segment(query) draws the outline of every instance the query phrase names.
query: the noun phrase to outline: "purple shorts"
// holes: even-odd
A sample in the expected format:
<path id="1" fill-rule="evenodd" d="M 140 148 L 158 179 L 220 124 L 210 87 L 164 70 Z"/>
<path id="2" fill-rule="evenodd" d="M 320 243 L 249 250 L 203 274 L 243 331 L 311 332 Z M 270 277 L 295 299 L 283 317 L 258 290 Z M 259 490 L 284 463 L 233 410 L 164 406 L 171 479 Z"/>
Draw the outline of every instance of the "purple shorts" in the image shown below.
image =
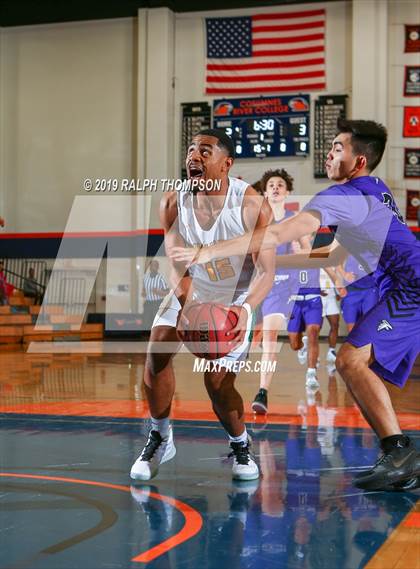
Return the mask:
<path id="1" fill-rule="evenodd" d="M 346 341 L 352 345 L 359 348 L 371 343 L 375 360 L 370 366 L 373 371 L 387 381 L 399 387 L 403 387 L 407 380 L 413 365 L 420 350 L 420 306 L 414 306 L 410 307 L 399 302 L 398 295 L 392 293 L 383 299 L 358 322 L 348 336 Z"/>
<path id="2" fill-rule="evenodd" d="M 311 324 L 315 324 L 321 327 L 323 319 L 322 314 L 322 304 L 321 297 L 317 297 L 309 300 L 302 300 L 294 301 L 294 303 L 287 329 L 290 332 L 300 333 L 305 331 L 306 327 Z"/>
<path id="3" fill-rule="evenodd" d="M 268 316 L 274 314 L 283 314 L 287 318 L 291 312 L 292 303 L 289 303 L 289 292 L 288 291 L 278 294 L 269 294 L 265 299 L 262 304 L 262 317 Z"/>
<path id="4" fill-rule="evenodd" d="M 362 290 L 350 290 L 347 295 L 342 299 L 341 303 L 343 318 L 347 324 L 354 324 L 378 303 L 379 297 L 377 288 L 367 288 Z"/>

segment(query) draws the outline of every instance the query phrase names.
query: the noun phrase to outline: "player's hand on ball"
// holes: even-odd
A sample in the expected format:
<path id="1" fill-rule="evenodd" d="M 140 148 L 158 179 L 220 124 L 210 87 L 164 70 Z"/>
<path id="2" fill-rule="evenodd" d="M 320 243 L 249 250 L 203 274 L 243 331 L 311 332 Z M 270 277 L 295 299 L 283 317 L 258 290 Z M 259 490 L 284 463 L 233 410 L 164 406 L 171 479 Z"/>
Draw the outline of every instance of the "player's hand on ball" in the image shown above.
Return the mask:
<path id="1" fill-rule="evenodd" d="M 176 327 L 177 334 L 181 341 L 185 341 L 185 336 L 186 332 L 190 330 L 190 322 L 187 316 L 189 310 L 193 303 L 185 303 L 182 308 L 179 312 Z"/>
<path id="2" fill-rule="evenodd" d="M 238 306 L 236 311 L 228 306 L 210 302 L 191 302 L 185 304 L 183 310 L 183 315 L 179 315 L 177 326 L 177 335 L 191 353 L 200 358 L 211 360 L 217 359 L 225 356 L 238 346 L 238 335 L 230 334 L 237 324 L 238 318 L 238 312 L 242 311 Z"/>
<path id="3" fill-rule="evenodd" d="M 227 336 L 232 337 L 232 350 L 235 347 L 240 345 L 244 341 L 245 335 L 247 329 L 248 313 L 246 309 L 241 306 L 231 306 L 230 310 L 238 315 L 238 320 L 235 326 L 227 334 Z"/>

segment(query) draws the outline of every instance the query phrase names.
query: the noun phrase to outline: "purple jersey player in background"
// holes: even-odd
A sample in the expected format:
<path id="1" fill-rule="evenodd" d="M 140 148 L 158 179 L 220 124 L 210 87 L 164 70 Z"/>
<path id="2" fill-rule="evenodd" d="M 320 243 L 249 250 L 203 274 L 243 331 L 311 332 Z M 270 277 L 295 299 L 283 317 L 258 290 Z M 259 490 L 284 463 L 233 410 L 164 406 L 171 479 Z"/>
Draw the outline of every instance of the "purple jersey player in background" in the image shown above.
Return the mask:
<path id="1" fill-rule="evenodd" d="M 306 331 L 307 345 L 308 368 L 306 374 L 306 383 L 307 387 L 315 389 L 319 388 L 319 384 L 316 376 L 316 370 L 319 354 L 319 335 L 322 324 L 322 305 L 320 283 L 320 269 L 301 269 L 293 271 L 290 285 L 291 291 L 290 301 L 293 307 L 288 326 L 289 340 L 293 350 L 302 350 L 302 333 Z M 306 349 L 306 344 L 303 348 Z"/>
<path id="2" fill-rule="evenodd" d="M 277 267 L 274 278 L 273 286 L 261 306 L 263 321 L 263 334 L 262 341 L 263 349 L 261 362 L 276 361 L 278 349 L 277 344 L 278 332 L 286 329 L 286 325 L 291 309 L 289 302 L 291 291 L 289 282 L 291 274 L 295 272 L 281 267 Z M 273 212 L 274 223 L 280 223 L 296 214 L 286 209 L 285 204 L 287 198 L 293 190 L 293 178 L 283 169 L 281 170 L 270 170 L 265 172 L 261 180 L 261 189 Z M 268 410 L 268 392 L 274 373 L 273 368 L 263 365 L 260 377 L 260 388 L 252 404 L 253 411 L 258 414 L 266 414 Z M 292 243 L 283 243 L 276 248 L 277 255 L 282 255 L 292 253 Z M 310 249 L 308 238 L 302 238 L 299 244 L 304 249 Z"/>
<path id="3" fill-rule="evenodd" d="M 364 268 L 354 256 L 349 256 L 346 261 L 343 269 L 339 266 L 338 271 L 342 277 L 348 294 L 343 298 L 341 302 L 343 317 L 347 325 L 348 332 L 351 332 L 356 322 L 378 303 L 378 291 L 375 280 L 372 276 L 367 274 Z"/>
<path id="4" fill-rule="evenodd" d="M 379 302 L 356 324 L 338 353 L 336 365 L 365 418 L 379 437 L 383 454 L 372 468 L 357 475 L 354 482 L 358 487 L 369 490 L 403 488 L 416 484 L 420 473 L 420 456 L 410 438 L 402 433 L 389 393 L 383 379 L 402 388 L 407 380 L 412 366 L 420 350 L 420 244 L 405 224 L 388 187 L 379 179 L 370 175 L 382 159 L 387 137 L 386 128 L 372 121 L 338 119 L 338 132 L 327 157 L 326 166 L 328 177 L 336 183 L 312 198 L 301 213 L 285 222 L 230 241 L 217 243 L 205 249 L 174 248 L 171 254 L 177 259 L 186 262 L 207 262 L 213 258 L 269 248 L 318 230 L 320 226 L 335 226 L 338 247 L 329 251 L 327 259 L 321 257 L 319 251 L 308 256 L 291 255 L 290 266 L 333 266 L 342 261 L 344 255 L 352 254 L 373 277 L 379 290 Z"/>

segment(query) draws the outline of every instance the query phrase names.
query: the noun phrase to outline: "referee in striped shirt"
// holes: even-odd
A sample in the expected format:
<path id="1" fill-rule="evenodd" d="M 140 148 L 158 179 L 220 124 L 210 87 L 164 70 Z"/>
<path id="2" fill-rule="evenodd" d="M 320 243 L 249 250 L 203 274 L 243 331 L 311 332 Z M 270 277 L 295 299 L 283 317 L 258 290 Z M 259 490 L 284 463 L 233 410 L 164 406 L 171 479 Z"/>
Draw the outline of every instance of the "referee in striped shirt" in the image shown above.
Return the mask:
<path id="1" fill-rule="evenodd" d="M 159 271 L 159 264 L 157 260 L 152 260 L 150 263 L 148 273 L 147 271 L 143 278 L 143 286 L 142 295 L 144 299 L 143 320 L 144 318 L 144 329 L 150 330 L 154 319 L 163 297 L 164 297 L 168 294 L 169 290 L 167 283 L 163 275 Z"/>

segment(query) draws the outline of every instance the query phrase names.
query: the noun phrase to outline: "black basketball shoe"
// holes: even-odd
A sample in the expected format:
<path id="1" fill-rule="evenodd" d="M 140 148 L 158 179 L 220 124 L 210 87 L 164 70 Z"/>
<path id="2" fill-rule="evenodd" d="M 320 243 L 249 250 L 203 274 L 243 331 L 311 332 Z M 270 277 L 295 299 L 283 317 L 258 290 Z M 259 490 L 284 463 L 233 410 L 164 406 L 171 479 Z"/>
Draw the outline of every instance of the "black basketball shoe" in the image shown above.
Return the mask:
<path id="1" fill-rule="evenodd" d="M 354 477 L 354 485 L 365 490 L 394 490 L 399 488 L 401 490 L 411 490 L 415 485 L 420 474 L 420 455 L 410 441 L 410 443 L 407 447 L 397 447 L 387 451 L 382 455 L 371 469 L 360 473 Z"/>
<path id="2" fill-rule="evenodd" d="M 257 414 L 267 414 L 268 410 L 268 399 L 267 390 L 263 388 L 260 388 L 252 404 L 252 410 Z"/>

